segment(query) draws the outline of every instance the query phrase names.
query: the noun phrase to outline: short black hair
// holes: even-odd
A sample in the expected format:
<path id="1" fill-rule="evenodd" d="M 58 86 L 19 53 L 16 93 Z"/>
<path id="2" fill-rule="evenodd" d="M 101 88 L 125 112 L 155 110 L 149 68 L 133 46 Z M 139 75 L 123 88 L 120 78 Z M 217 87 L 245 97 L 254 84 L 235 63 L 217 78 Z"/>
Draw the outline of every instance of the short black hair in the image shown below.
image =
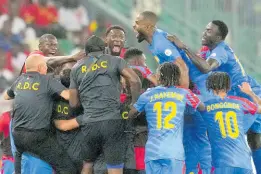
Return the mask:
<path id="1" fill-rule="evenodd" d="M 158 17 L 154 12 L 150 11 L 145 11 L 140 14 L 147 20 L 154 22 L 156 24 L 158 21 Z"/>
<path id="2" fill-rule="evenodd" d="M 125 35 L 126 33 L 126 32 L 123 27 L 122 27 L 118 25 L 114 25 L 110 26 L 109 28 L 107 28 L 105 36 L 107 36 L 110 32 L 111 30 L 116 29 L 120 30 L 124 32 Z"/>
<path id="3" fill-rule="evenodd" d="M 195 84 L 190 78 L 189 83 L 189 88 L 192 92 L 193 91 L 195 87 Z"/>
<path id="4" fill-rule="evenodd" d="M 211 73 L 208 77 L 206 81 L 206 86 L 208 91 L 215 91 L 217 92 L 223 90 L 227 92 L 230 90 L 230 79 L 229 75 L 225 72 L 215 72 Z"/>
<path id="5" fill-rule="evenodd" d="M 127 61 L 131 59 L 135 56 L 142 56 L 143 55 L 143 51 L 139 50 L 141 49 L 135 48 L 130 48 L 125 52 L 124 56 L 124 59 Z"/>
<path id="6" fill-rule="evenodd" d="M 106 45 L 104 41 L 99 37 L 94 35 L 93 35 L 89 38 L 88 38 L 85 44 L 85 50 L 86 54 L 93 52 L 104 51 L 105 49 L 105 45 Z"/>
<path id="7" fill-rule="evenodd" d="M 228 33 L 228 28 L 226 24 L 222 21 L 218 20 L 213 20 L 212 23 L 218 26 L 220 34 L 223 40 L 225 40 L 226 37 Z"/>
<path id="8" fill-rule="evenodd" d="M 171 62 L 165 62 L 159 66 L 158 70 L 157 70 L 160 76 L 159 77 L 160 84 L 164 86 L 179 86 L 180 84 L 180 74 L 181 76 L 180 70 L 178 66 Z"/>

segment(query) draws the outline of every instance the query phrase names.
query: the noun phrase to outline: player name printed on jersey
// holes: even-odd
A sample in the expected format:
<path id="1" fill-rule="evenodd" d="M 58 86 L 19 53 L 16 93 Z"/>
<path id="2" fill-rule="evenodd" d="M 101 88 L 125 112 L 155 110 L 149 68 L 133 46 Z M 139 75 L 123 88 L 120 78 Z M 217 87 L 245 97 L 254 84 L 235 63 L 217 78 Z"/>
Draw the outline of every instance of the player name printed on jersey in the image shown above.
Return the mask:
<path id="1" fill-rule="evenodd" d="M 205 102 L 206 110 L 202 114 L 204 120 L 208 128 L 208 134 L 211 145 L 212 151 L 212 163 L 215 168 L 230 167 L 236 167 L 246 169 L 252 169 L 251 164 L 251 153 L 249 148 L 245 139 L 245 134 L 249 128 L 254 122 L 257 116 L 253 114 L 257 113 L 257 106 L 251 102 L 245 99 L 238 97 L 228 96 L 223 99 L 219 97 L 209 100 Z"/>
<path id="2" fill-rule="evenodd" d="M 155 160 L 160 159 L 172 159 L 183 160 L 185 159 L 183 143 L 183 137 L 184 111 L 187 104 L 191 106 L 195 109 L 201 101 L 189 90 L 177 87 L 167 87 L 159 86 L 154 88 L 149 89 L 140 96 L 138 100 L 134 106 L 137 110 L 139 112 L 145 111 L 148 124 L 149 133 L 148 138 L 146 145 L 146 154 L 145 161 Z M 175 148 L 174 148 L 168 144 L 175 144 Z"/>
<path id="3" fill-rule="evenodd" d="M 207 112 L 211 112 L 209 111 L 220 109 L 227 108 L 240 110 L 240 105 L 235 103 L 225 102 L 219 102 L 221 103 L 217 103 L 209 105 L 206 106 L 207 110 Z"/>

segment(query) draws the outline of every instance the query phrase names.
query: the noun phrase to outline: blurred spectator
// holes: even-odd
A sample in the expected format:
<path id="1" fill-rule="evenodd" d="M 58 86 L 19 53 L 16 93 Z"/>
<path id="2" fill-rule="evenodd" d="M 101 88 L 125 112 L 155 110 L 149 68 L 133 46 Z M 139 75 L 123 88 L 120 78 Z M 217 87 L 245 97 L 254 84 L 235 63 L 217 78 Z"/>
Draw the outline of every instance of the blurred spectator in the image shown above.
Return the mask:
<path id="1" fill-rule="evenodd" d="M 0 44 L 0 94 L 8 87 L 11 85 L 13 78 L 14 77 L 12 73 L 9 69 L 6 68 L 7 64 L 8 64 L 7 53 L 5 49 L 5 45 L 1 43 Z"/>
<path id="2" fill-rule="evenodd" d="M 37 10 L 36 4 L 34 4 L 32 0 L 23 0 L 19 13 L 20 13 L 20 17 L 23 18 L 26 23 L 27 24 L 29 25 L 33 23 L 35 19 L 35 15 Z"/>
<path id="3" fill-rule="evenodd" d="M 64 33 L 60 26 L 58 24 L 58 12 L 56 7 L 55 6 L 48 3 L 48 0 L 40 0 L 36 1 L 39 3 L 35 3 L 34 4 L 32 0 L 24 0 L 24 6 L 23 4 L 20 10 L 20 16 L 25 20 L 27 24 L 32 26 L 36 31 L 37 36 L 39 37 L 44 34 L 46 33 L 50 33 L 54 34 L 58 38 L 64 37 Z"/>
<path id="4" fill-rule="evenodd" d="M 38 0 L 38 4 L 36 4 L 36 8 L 35 15 L 34 13 L 35 18 L 34 22 L 36 27 L 39 28 L 47 28 L 51 25 L 57 23 L 58 19 L 58 15 L 56 7 L 48 4 L 48 0 Z"/>
<path id="5" fill-rule="evenodd" d="M 3 25 L 1 29 L 0 30 L 0 41 L 2 45 L 2 48 L 6 49 L 4 50 L 6 51 L 10 51 L 12 47 L 12 42 L 21 42 L 22 40 L 22 38 L 20 34 L 13 34 L 11 28 L 12 30 L 12 26 L 13 22 L 11 20 L 7 20 L 3 22 Z"/>
<path id="6" fill-rule="evenodd" d="M 111 25 L 110 23 L 104 14 L 99 14 L 101 13 L 97 14 L 96 18 L 97 19 L 92 21 L 89 27 L 89 35 L 92 35 L 93 34 L 103 38 L 104 39 L 107 28 Z"/>
<path id="7" fill-rule="evenodd" d="M 4 14 L 0 16 L 0 30 L 3 26 L 4 22 L 8 20 L 12 22 L 12 26 L 11 31 L 13 34 L 20 34 L 24 32 L 26 28 L 26 25 L 24 21 L 18 16 L 19 14 L 19 3 L 15 2 L 9 1 L 8 6 L 8 14 Z"/>
<path id="8" fill-rule="evenodd" d="M 80 38 L 81 38 L 84 31 L 88 25 L 89 24 L 89 20 L 86 8 L 84 6 L 80 5 L 79 0 L 73 0 L 75 1 L 69 0 L 65 0 L 63 5 L 59 10 L 59 24 L 67 30 L 67 38 L 73 41 L 73 43 L 78 44 L 80 43 Z"/>
<path id="9" fill-rule="evenodd" d="M 24 49 L 24 45 L 21 42 L 17 41 L 19 42 L 14 42 L 12 43 L 12 47 L 11 51 L 7 54 L 7 59 L 8 57 L 11 61 L 12 70 L 15 76 L 18 76 L 21 70 L 21 68 L 23 65 L 26 59 L 29 54 L 29 52 Z"/>
<path id="10" fill-rule="evenodd" d="M 3 14 L 7 13 L 8 9 L 7 11 L 7 4 L 8 0 L 0 0 L 0 5 L 1 3 L 0 8 L 0 15 Z"/>

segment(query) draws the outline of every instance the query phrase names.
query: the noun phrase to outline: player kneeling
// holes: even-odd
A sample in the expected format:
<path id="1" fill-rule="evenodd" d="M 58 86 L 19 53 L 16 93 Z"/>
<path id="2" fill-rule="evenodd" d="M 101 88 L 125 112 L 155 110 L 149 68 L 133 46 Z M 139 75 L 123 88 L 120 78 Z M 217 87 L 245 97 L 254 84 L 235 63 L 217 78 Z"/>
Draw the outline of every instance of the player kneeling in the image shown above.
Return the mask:
<path id="1" fill-rule="evenodd" d="M 149 134 L 145 149 L 145 167 L 146 173 L 151 174 L 157 173 L 158 174 L 180 174 L 184 172 L 183 170 L 185 155 L 184 156 L 183 137 L 184 111 L 187 104 L 195 108 L 199 107 L 204 109 L 204 105 L 200 101 L 190 90 L 178 87 L 179 86 L 180 72 L 178 66 L 172 63 L 163 63 L 158 69 L 156 74 L 159 86 L 154 88 L 149 89 L 140 96 L 138 100 L 131 109 L 129 113 L 129 119 L 138 113 L 145 111 L 148 124 Z"/>
<path id="2" fill-rule="evenodd" d="M 202 113 L 204 121 L 207 123 L 208 133 L 212 151 L 212 163 L 215 168 L 214 174 L 252 174 L 251 156 L 251 152 L 249 148 L 245 139 L 245 135 L 247 131 L 254 122 L 256 118 L 255 113 L 260 113 L 261 109 L 259 108 L 253 103 L 246 99 L 238 97 L 232 96 L 227 96 L 227 93 L 230 89 L 230 78 L 228 74 L 224 72 L 215 72 L 210 75 L 207 80 L 206 84 L 209 91 L 213 92 L 216 97 L 205 102 L 206 110 Z M 253 116 L 246 115 L 248 113 L 252 114 Z M 241 87 L 242 92 L 244 87 Z"/>

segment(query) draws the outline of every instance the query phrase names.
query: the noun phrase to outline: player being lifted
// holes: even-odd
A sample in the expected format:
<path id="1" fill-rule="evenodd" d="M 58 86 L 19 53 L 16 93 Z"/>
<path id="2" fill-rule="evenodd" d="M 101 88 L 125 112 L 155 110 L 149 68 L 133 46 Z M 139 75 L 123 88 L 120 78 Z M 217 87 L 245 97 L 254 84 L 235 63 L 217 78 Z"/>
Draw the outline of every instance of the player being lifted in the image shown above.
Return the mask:
<path id="1" fill-rule="evenodd" d="M 225 39 L 228 33 L 228 28 L 226 24 L 222 21 L 218 20 L 214 20 L 207 25 L 202 37 L 202 45 L 208 47 L 209 49 L 206 53 L 207 60 L 203 59 L 192 51 L 182 42 L 175 36 L 170 36 L 169 39 L 176 44 L 179 48 L 184 50 L 191 60 L 203 73 L 207 73 L 213 71 L 218 71 L 227 72 L 231 79 L 231 89 L 229 94 L 245 98 L 251 99 L 250 97 L 240 91 L 238 85 L 240 85 L 244 82 L 248 82 L 252 88 L 255 93 L 259 96 L 261 95 L 260 85 L 252 78 L 248 76 L 245 72 L 243 67 L 232 49 L 225 43 Z M 261 117 L 258 117 L 255 123 L 252 125 L 248 134 L 248 141 L 253 153 L 253 158 L 255 165 L 257 173 L 260 174 L 261 172 L 261 130 L 260 121 Z"/>
<path id="2" fill-rule="evenodd" d="M 185 158 L 183 143 L 183 133 L 184 111 L 187 104 L 195 108 L 199 107 L 204 110 L 204 105 L 200 101 L 190 90 L 179 87 L 180 71 L 178 66 L 172 63 L 166 62 L 159 66 L 156 76 L 157 77 L 159 86 L 148 90 L 142 94 L 129 112 L 129 118 L 134 117 L 138 113 L 145 111 L 148 124 L 149 134 L 145 149 L 146 149 L 145 163 L 146 167 L 146 173 L 155 173 L 164 174 L 168 173 L 179 174 L 183 173 L 184 160 Z M 171 145 L 175 144 L 175 148 Z"/>
<path id="3" fill-rule="evenodd" d="M 156 28 L 156 24 L 158 20 L 158 19 L 155 13 L 149 11 L 145 11 L 138 15 L 138 16 L 135 21 L 135 23 L 133 27 L 135 31 L 137 34 L 136 36 L 138 40 L 138 42 L 147 41 L 149 44 L 149 49 L 156 58 L 159 64 L 161 64 L 165 62 L 170 62 L 174 63 L 178 65 L 181 71 L 181 86 L 188 88 L 189 84 L 188 69 L 179 52 L 175 46 L 167 39 L 167 33 L 161 30 Z"/>
<path id="4" fill-rule="evenodd" d="M 244 98 L 233 96 L 228 96 L 228 92 L 230 89 L 230 78 L 228 74 L 224 72 L 213 72 L 208 78 L 206 83 L 207 89 L 213 92 L 216 97 L 207 101 L 204 103 L 206 108 L 202 115 L 205 122 L 208 128 L 208 134 L 211 145 L 212 153 L 212 163 L 215 168 L 214 174 L 252 174 L 251 153 L 249 148 L 245 139 L 245 135 L 247 131 L 254 122 L 258 114 L 255 115 L 255 113 L 261 113 L 261 108 L 258 108 L 257 105 Z M 253 115 L 244 115 L 248 113 Z M 239 87 L 243 89 L 244 87 Z"/>
<path id="5" fill-rule="evenodd" d="M 137 33 L 137 38 L 139 42 L 146 40 L 149 44 L 149 49 L 152 53 L 158 60 L 159 64 L 166 62 L 175 62 L 179 66 L 181 73 L 181 86 L 188 88 L 189 84 L 188 77 L 195 83 L 197 87 L 200 92 L 200 100 L 205 101 L 203 97 L 210 96 L 205 87 L 205 83 L 203 82 L 207 79 L 207 74 L 202 74 L 199 70 L 191 61 L 185 54 L 183 50 L 180 49 L 170 41 L 167 37 L 168 33 L 159 29 L 157 29 L 156 24 L 158 20 L 156 14 L 149 11 L 145 11 L 140 14 L 136 19 L 134 29 Z M 189 144 L 198 144 L 199 148 L 195 149 L 195 151 L 188 154 L 186 154 L 186 161 L 189 160 L 191 165 L 185 167 L 190 170 L 189 173 L 197 170 L 197 164 L 201 162 L 201 167 L 206 173 L 210 173 L 211 167 L 211 162 L 210 145 L 207 138 L 204 125 L 197 127 L 197 133 L 201 132 L 204 134 L 198 134 L 194 133 L 191 137 L 198 137 L 193 139 L 188 137 L 184 137 Z M 194 114 L 199 114 L 198 112 Z M 197 156 L 197 158 L 194 157 Z"/>

